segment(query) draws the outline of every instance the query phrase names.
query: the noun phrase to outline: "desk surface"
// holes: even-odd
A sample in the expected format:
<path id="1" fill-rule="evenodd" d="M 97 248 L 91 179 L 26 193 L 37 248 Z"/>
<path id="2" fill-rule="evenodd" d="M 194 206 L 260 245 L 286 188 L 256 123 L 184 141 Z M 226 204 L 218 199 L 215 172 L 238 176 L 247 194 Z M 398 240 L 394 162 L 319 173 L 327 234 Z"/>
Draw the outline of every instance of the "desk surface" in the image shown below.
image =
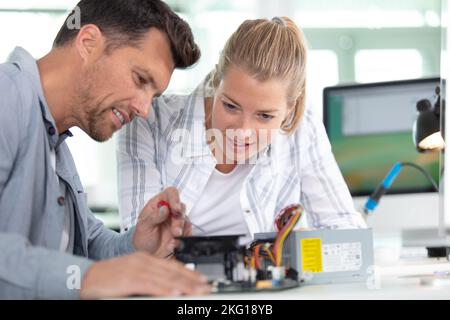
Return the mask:
<path id="1" fill-rule="evenodd" d="M 434 286 L 421 284 L 421 279 L 428 277 L 436 272 L 450 272 L 450 262 L 445 260 L 429 260 L 423 259 L 418 261 L 399 261 L 395 265 L 379 267 L 375 267 L 375 280 L 367 283 L 352 283 L 317 285 L 306 285 L 296 288 L 283 291 L 273 292 L 249 293 L 238 293 L 216 294 L 198 297 L 194 296 L 182 297 L 179 299 L 188 300 L 276 300 L 355 300 L 376 300 L 380 299 L 395 300 L 416 300 L 439 299 L 450 299 L 450 278 L 447 279 L 446 285 Z"/>
<path id="2" fill-rule="evenodd" d="M 421 284 L 421 280 L 425 279 L 436 272 L 450 272 L 450 262 L 446 260 L 441 260 L 424 258 L 425 249 L 421 247 L 420 254 L 423 257 L 404 258 L 396 261 L 391 261 L 386 265 L 378 265 L 375 269 L 375 279 L 366 283 L 352 283 L 317 285 L 306 285 L 293 289 L 275 292 L 213 294 L 208 296 L 194 297 L 196 296 L 182 297 L 179 299 L 206 300 L 226 300 L 231 299 L 238 300 L 242 299 L 249 300 L 279 300 L 293 299 L 297 300 L 358 299 L 389 299 L 450 299 L 450 278 L 446 280 L 446 285 L 436 286 Z M 96 215 L 110 227 L 117 227 L 118 223 L 117 213 L 103 214 Z M 375 237 L 375 240 L 384 245 L 384 239 Z M 139 299 L 158 299 L 156 298 L 136 298 Z M 393 239 L 388 239 L 390 245 Z"/>

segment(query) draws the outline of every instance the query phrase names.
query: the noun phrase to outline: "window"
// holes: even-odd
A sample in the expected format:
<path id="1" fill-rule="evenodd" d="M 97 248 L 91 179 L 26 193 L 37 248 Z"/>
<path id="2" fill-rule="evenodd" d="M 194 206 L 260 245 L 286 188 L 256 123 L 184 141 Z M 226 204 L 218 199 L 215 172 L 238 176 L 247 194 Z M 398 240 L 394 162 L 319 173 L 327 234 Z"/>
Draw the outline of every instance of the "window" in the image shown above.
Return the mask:
<path id="1" fill-rule="evenodd" d="M 318 116 L 322 116 L 322 96 L 323 88 L 337 84 L 339 80 L 337 55 L 332 50 L 310 50 L 308 55 L 307 76 L 307 97 L 308 103 L 312 104 L 313 108 L 317 111 Z"/>
<path id="2" fill-rule="evenodd" d="M 422 68 L 423 60 L 419 51 L 415 49 L 401 49 L 389 50 L 383 49 L 381 50 L 359 50 L 355 56 L 355 77 L 357 82 L 373 82 L 406 79 L 418 78 L 423 75 Z"/>
<path id="3" fill-rule="evenodd" d="M 38 58 L 44 55 L 51 49 L 54 38 L 58 31 L 64 20 L 63 16 L 59 14 L 41 12 L 37 13 L 25 12 L 2 12 L 0 9 L 0 28 L 1 32 L 0 53 L 0 61 L 4 62 L 7 58 L 10 52 L 17 46 L 21 46 L 31 53 L 34 57 Z"/>
<path id="4" fill-rule="evenodd" d="M 214 8 L 207 12 L 200 11 L 189 15 L 182 15 L 190 25 L 194 33 L 195 39 L 201 50 L 202 55 L 200 61 L 194 66 L 186 70 L 175 70 L 174 74 L 171 80 L 167 93 L 179 93 L 186 94 L 192 92 L 213 68 L 218 61 L 220 53 L 224 46 L 227 39 L 238 27 L 244 20 L 257 18 L 254 13 L 244 8 L 237 7 L 233 10 L 229 9 Z M 216 23 L 219 21 L 223 22 L 220 26 Z"/>

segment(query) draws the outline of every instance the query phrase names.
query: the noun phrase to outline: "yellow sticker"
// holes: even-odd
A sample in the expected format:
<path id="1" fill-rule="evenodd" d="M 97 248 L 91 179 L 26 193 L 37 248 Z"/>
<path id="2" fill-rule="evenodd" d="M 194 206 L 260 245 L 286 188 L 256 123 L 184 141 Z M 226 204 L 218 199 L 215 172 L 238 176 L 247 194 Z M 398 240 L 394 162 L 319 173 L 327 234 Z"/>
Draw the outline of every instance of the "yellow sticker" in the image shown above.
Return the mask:
<path id="1" fill-rule="evenodd" d="M 311 238 L 307 239 L 301 239 L 301 252 L 302 268 L 302 272 L 322 273 L 322 247 L 320 238 Z"/>

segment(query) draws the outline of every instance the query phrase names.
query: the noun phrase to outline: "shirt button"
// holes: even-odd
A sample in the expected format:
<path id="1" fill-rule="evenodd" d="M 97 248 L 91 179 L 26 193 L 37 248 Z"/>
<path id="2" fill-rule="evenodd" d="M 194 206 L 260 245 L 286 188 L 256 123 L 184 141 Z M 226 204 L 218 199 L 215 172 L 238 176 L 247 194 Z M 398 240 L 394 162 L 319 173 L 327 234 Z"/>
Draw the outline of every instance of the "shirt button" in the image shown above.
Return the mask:
<path id="1" fill-rule="evenodd" d="M 55 135 L 56 131 L 54 127 L 52 126 L 53 127 L 49 127 L 48 130 L 48 134 L 52 135 L 51 136 Z"/>
<path id="2" fill-rule="evenodd" d="M 250 214 L 251 212 L 251 210 L 247 209 L 246 209 L 243 211 L 247 214 Z"/>
<path id="3" fill-rule="evenodd" d="M 57 200 L 59 205 L 62 206 L 65 204 L 65 198 L 61 196 L 62 197 L 57 198 L 59 199 Z"/>

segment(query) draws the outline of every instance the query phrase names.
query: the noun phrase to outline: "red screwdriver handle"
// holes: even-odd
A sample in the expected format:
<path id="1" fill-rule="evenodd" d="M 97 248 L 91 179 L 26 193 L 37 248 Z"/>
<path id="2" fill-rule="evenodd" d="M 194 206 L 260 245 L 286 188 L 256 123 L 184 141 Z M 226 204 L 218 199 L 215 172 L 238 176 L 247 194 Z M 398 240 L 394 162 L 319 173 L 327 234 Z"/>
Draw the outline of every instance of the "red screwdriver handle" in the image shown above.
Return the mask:
<path id="1" fill-rule="evenodd" d="M 179 214 L 172 211 L 170 206 L 168 202 L 166 201 L 161 200 L 160 202 L 159 200 L 157 207 L 158 205 L 158 209 L 164 206 L 168 208 L 169 212 L 169 213 L 172 217 L 176 218 L 176 219 L 180 217 L 180 215 Z"/>

